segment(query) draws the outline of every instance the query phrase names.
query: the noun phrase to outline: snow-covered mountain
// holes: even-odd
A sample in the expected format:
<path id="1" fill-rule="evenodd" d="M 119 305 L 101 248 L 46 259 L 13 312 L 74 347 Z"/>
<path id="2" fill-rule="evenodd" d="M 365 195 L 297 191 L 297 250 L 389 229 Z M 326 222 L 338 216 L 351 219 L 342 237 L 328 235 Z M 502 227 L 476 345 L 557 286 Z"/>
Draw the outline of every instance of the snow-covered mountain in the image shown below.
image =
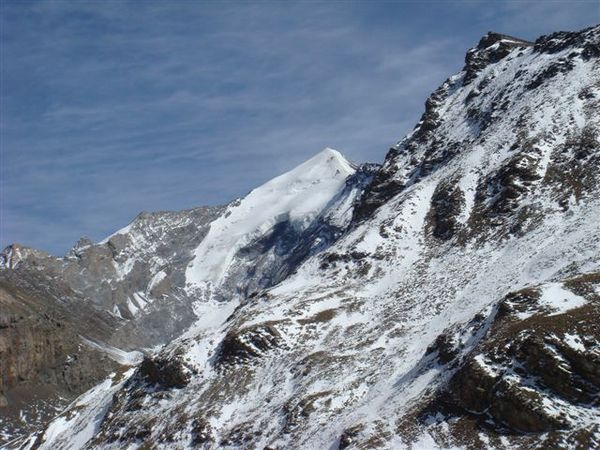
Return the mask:
<path id="1" fill-rule="evenodd" d="M 346 180 L 355 174 L 355 168 L 337 151 L 327 148 L 301 165 L 252 191 L 244 198 L 230 205 L 224 214 L 212 223 L 207 236 L 194 251 L 194 258 L 186 271 L 187 290 L 217 290 L 228 284 L 227 294 L 234 289 L 263 287 L 261 281 L 266 278 L 284 278 L 274 273 L 283 269 L 280 259 L 288 258 L 294 247 L 301 245 L 307 247 L 305 252 L 310 252 L 311 244 L 318 249 L 332 240 L 315 234 L 315 226 L 326 226 L 331 232 L 344 230 L 351 220 L 353 203 L 360 191 L 361 183 L 351 183 L 346 190 Z M 255 247 L 256 241 L 262 241 L 263 249 L 270 248 L 267 252 L 259 252 Z"/>
<path id="2" fill-rule="evenodd" d="M 15 244 L 7 248 L 0 256 L 0 298 L 3 306 L 0 318 L 7 325 L 6 332 L 0 335 L 0 357 L 3 367 L 0 390 L 4 410 L 0 430 L 6 440 L 32 430 L 96 381 L 100 381 L 114 369 L 114 363 L 123 363 L 119 351 L 147 351 L 171 341 L 199 319 L 205 320 L 212 310 L 232 311 L 246 295 L 281 281 L 310 255 L 325 248 L 336 240 L 350 224 L 354 204 L 378 166 L 369 164 L 353 166 L 335 150 L 325 149 L 313 158 L 226 206 L 194 209 L 178 212 L 141 213 L 129 224 L 97 244 L 83 237 L 65 257 L 57 258 L 36 250 Z M 76 327 L 77 333 L 58 333 L 52 328 L 31 339 L 32 322 L 19 319 L 26 314 L 37 314 L 36 321 L 44 321 L 44 314 L 52 314 L 61 331 L 72 328 L 71 317 L 85 317 L 93 324 L 87 328 Z M 74 359 L 81 383 L 64 376 L 66 360 L 72 367 Z M 44 312 L 21 307 L 41 302 Z M 17 353 L 10 350 L 21 340 L 26 343 Z M 107 358 L 112 361 L 96 369 L 98 362 Z M 31 399 L 28 392 L 32 390 L 42 390 Z M 47 347 L 42 343 L 55 341 L 59 344 Z M 46 359 L 40 355 L 48 352 L 55 356 Z M 96 322 L 100 322 L 102 333 L 98 332 Z"/>
<path id="3" fill-rule="evenodd" d="M 21 448 L 359 448 L 594 448 L 600 445 L 600 141 L 600 26 L 577 32 L 561 32 L 530 42 L 489 32 L 467 55 L 464 69 L 444 82 L 427 100 L 425 113 L 413 131 L 390 150 L 382 166 L 352 166 L 338 153 L 329 149 L 224 208 L 204 210 L 189 229 L 181 229 L 165 260 L 152 265 L 166 234 L 179 227 L 141 225 L 135 238 L 131 226 L 100 244 L 78 246 L 73 255 L 115 247 L 115 238 L 128 240 L 109 260 L 115 272 L 105 279 L 122 293 L 116 302 L 93 303 L 120 323 L 137 324 L 159 297 L 140 306 L 134 292 L 150 293 L 165 280 L 172 280 L 164 295 L 193 310 L 190 321 L 180 323 L 165 346 L 146 353 L 141 362 L 115 371 L 69 406 L 44 429 L 9 445 Z M 5 257 L 6 273 L 48 272 L 50 263 L 36 252 L 12 249 Z M 67 280 L 68 267 L 84 258 L 72 256 L 54 261 L 57 279 Z M 122 325 L 104 341 L 118 348 L 125 340 L 133 325 Z M 139 266 L 140 285 L 127 277 Z M 123 309 L 128 297 L 140 312 Z"/>

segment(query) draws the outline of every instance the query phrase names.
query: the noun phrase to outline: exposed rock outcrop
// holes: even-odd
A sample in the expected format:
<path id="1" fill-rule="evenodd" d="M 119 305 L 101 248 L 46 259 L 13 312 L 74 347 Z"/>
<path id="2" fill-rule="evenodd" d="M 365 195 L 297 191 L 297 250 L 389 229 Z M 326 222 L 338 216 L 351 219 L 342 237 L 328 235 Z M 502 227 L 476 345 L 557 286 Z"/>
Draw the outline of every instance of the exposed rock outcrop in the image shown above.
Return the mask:
<path id="1" fill-rule="evenodd" d="M 572 435 L 570 430 L 588 430 L 577 434 L 577 448 L 593 448 L 598 439 L 598 429 L 585 420 L 589 408 L 596 408 L 600 399 L 600 298 L 596 293 L 584 288 L 600 281 L 596 272 L 564 281 L 565 286 L 577 286 L 591 302 L 583 306 L 557 315 L 540 300 L 540 289 L 528 289 L 508 294 L 499 304 L 490 327 L 475 348 L 466 356 L 458 369 L 436 397 L 421 413 L 421 420 L 427 421 L 437 414 L 443 414 L 447 421 L 451 416 L 460 420 L 453 425 L 457 430 L 460 423 L 476 422 L 479 428 L 493 428 L 515 445 L 529 447 L 534 433 L 544 433 L 545 445 L 565 439 Z M 462 434 L 456 443 L 476 445 L 478 434 L 474 432 Z"/>
<path id="2" fill-rule="evenodd" d="M 80 336 L 85 336 L 91 339 L 106 339 L 110 333 L 110 318 L 87 304 L 65 284 L 54 282 L 49 283 L 46 274 L 32 271 L 26 278 L 12 271 L 0 271 L 0 368 L 0 431 L 7 435 L 33 431 L 52 417 L 71 400 L 100 381 L 119 366 L 108 355 L 84 344 Z M 18 418 L 26 416 L 26 421 Z"/>

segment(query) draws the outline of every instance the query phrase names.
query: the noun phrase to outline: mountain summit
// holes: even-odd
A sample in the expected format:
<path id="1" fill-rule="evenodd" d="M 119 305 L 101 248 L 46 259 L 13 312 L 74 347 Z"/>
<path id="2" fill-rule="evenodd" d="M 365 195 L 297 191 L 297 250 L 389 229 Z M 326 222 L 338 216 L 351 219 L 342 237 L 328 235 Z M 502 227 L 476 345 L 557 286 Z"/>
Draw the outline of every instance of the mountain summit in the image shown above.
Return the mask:
<path id="1" fill-rule="evenodd" d="M 15 243 L 0 254 L 0 275 L 1 324 L 7 324 L 0 331 L 0 360 L 4 369 L 0 381 L 0 405 L 3 409 L 0 431 L 6 439 L 34 430 L 67 405 L 74 397 L 103 379 L 118 367 L 136 362 L 141 350 L 166 344 L 193 325 L 217 321 L 249 295 L 283 280 L 311 255 L 325 249 L 339 238 L 351 223 L 354 204 L 378 167 L 374 164 L 352 165 L 336 150 L 327 148 L 304 163 L 225 206 L 204 207 L 178 212 L 141 213 L 129 224 L 96 244 L 83 237 L 64 257 L 58 258 Z"/>
<path id="2" fill-rule="evenodd" d="M 238 252 L 253 241 L 275 227 L 279 227 L 286 224 L 298 233 L 302 233 L 344 189 L 346 179 L 355 173 L 355 168 L 336 150 L 327 148 L 297 167 L 253 190 L 246 196 L 228 207 L 226 213 L 212 223 L 207 236 L 194 252 L 194 259 L 186 272 L 186 279 L 189 286 L 199 286 L 205 283 L 220 285 Z"/>
<path id="3" fill-rule="evenodd" d="M 102 243 L 80 245 L 64 259 L 24 251 L 0 272 L 1 299 L 12 315 L 4 328 L 27 344 L 18 359 L 9 351 L 0 355 L 16 376 L 3 376 L 2 388 L 9 407 L 39 405 L 23 395 L 23 385 L 44 391 L 48 404 L 64 407 L 55 397 L 86 391 L 45 426 L 8 421 L 14 437 L 9 448 L 211 448 L 310 449 L 595 448 L 600 444 L 600 294 L 600 116 L 600 26 L 576 32 L 559 32 L 530 42 L 490 33 L 467 55 L 464 69 L 446 80 L 429 98 L 417 127 L 389 150 L 382 165 L 351 165 L 338 153 L 328 148 L 305 163 L 224 207 L 139 215 L 130 226 Z M 56 343 L 51 362 L 39 357 L 42 345 L 28 335 L 46 316 L 59 325 L 42 328 Z M 64 334 L 64 325 L 75 328 L 74 312 L 98 326 Z M 106 370 L 89 370 L 97 361 L 107 361 Z M 32 304 L 45 305 L 45 316 L 33 311 Z M 57 388 L 68 382 L 72 389 L 65 395 Z M 61 383 L 46 383 L 49 376 L 61 378 Z"/>

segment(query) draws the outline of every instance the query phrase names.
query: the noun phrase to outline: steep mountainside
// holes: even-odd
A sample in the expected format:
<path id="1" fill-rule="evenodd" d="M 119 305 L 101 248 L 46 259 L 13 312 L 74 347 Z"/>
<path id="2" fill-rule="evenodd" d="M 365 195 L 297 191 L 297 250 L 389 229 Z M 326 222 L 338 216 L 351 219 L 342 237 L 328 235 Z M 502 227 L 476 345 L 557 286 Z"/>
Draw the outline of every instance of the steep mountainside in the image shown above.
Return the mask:
<path id="1" fill-rule="evenodd" d="M 355 169 L 336 152 L 326 150 L 292 172 L 274 180 L 227 207 L 207 228 L 206 237 L 189 250 L 181 292 L 192 300 L 196 320 L 182 335 L 144 358 L 138 366 L 112 375 L 81 397 L 40 432 L 10 445 L 21 448 L 245 448 L 272 449 L 305 448 L 594 448 L 600 446 L 600 222 L 600 26 L 573 33 L 561 32 L 530 42 L 489 32 L 467 55 L 464 69 L 443 83 L 427 100 L 425 112 L 415 130 L 390 150 L 380 170 L 368 165 Z"/>
<path id="2" fill-rule="evenodd" d="M 371 174 L 378 166 L 366 165 L 356 168 L 346 161 L 340 153 L 331 149 L 326 149 L 289 172 L 278 177 L 251 192 L 241 200 L 230 205 L 222 216 L 212 223 L 208 235 L 195 250 L 195 258 L 186 271 L 186 276 L 188 291 L 214 298 L 229 300 L 234 292 L 245 296 L 260 288 L 271 286 L 284 279 L 309 255 L 322 250 L 332 243 L 350 225 L 355 201 L 371 178 Z"/>
<path id="3" fill-rule="evenodd" d="M 26 278 L 14 272 L 7 272 L 0 279 L 0 423 L 2 436 L 10 437 L 39 429 L 45 417 L 54 415 L 68 404 L 70 399 L 88 389 L 118 367 L 118 363 L 91 345 L 81 345 L 83 335 L 88 343 L 105 340 L 110 334 L 111 326 L 110 317 L 83 303 L 81 298 L 64 285 L 54 284 L 49 289 L 44 273 L 32 273 Z"/>
<path id="4" fill-rule="evenodd" d="M 103 379 L 114 369 L 136 361 L 135 353 L 126 354 L 122 350 L 145 350 L 169 342 L 198 319 L 206 320 L 212 310 L 231 311 L 247 293 L 270 286 L 283 279 L 310 255 L 326 247 L 336 240 L 350 223 L 354 203 L 378 166 L 372 165 L 352 166 L 336 150 L 326 149 L 304 164 L 256 189 L 225 207 L 200 208 L 179 212 L 142 213 L 131 223 L 96 245 L 83 237 L 65 257 L 59 258 L 16 244 L 9 247 L 0 255 L 0 284 L 8 292 L 19 291 L 21 300 L 9 299 L 0 312 L 0 320 L 8 325 L 0 329 L 0 359 L 3 363 L 2 391 L 7 390 L 11 395 L 2 394 L 0 430 L 6 441 L 43 422 L 77 395 Z M 74 356 L 75 349 L 85 357 L 86 376 L 71 382 L 65 394 L 62 375 L 49 381 L 45 373 L 60 371 Z M 60 341 L 57 351 L 52 347 L 52 358 L 46 358 L 46 341 Z M 32 399 L 28 392 L 34 388 L 46 394 Z M 36 324 L 41 323 L 52 331 L 41 333 Z M 117 364 L 103 364 L 106 354 Z M 25 417 L 21 412 L 25 403 L 31 412 Z M 35 299 L 35 311 L 28 310 L 30 299 Z M 27 370 L 27 377 L 9 375 Z M 202 266 L 210 263 L 215 270 L 205 270 Z M 103 333 L 93 333 L 97 327 L 102 327 Z M 52 325 L 55 316 L 59 332 Z"/>

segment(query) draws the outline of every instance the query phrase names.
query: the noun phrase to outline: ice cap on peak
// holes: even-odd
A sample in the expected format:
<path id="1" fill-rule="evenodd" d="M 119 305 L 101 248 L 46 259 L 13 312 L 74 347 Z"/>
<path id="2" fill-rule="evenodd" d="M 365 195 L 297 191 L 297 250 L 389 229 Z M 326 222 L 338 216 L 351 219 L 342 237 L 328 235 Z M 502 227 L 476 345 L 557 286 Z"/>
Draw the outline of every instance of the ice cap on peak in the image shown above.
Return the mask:
<path id="1" fill-rule="evenodd" d="M 315 155 L 313 158 L 320 157 L 329 157 L 340 158 L 345 161 L 346 161 L 344 157 L 339 151 L 334 149 L 330 147 L 325 147 L 325 148 Z"/>
<path id="2" fill-rule="evenodd" d="M 326 148 L 302 164 L 256 188 L 243 198 L 227 207 L 227 212 L 211 223 L 209 233 L 195 250 L 195 258 L 186 272 L 186 281 L 192 286 L 198 286 L 208 282 L 218 286 L 225 278 L 228 270 L 238 250 L 270 232 L 276 224 L 286 221 L 292 222 L 299 231 L 307 228 L 318 217 L 345 186 L 346 178 L 355 173 L 355 168 L 337 151 L 330 148 Z"/>
<path id="3" fill-rule="evenodd" d="M 277 177 L 266 183 L 266 185 L 280 179 L 287 179 L 299 177 L 301 179 L 306 179 L 310 178 L 316 181 L 328 177 L 335 176 L 344 178 L 354 173 L 355 169 L 351 163 L 338 151 L 327 147 L 303 163 L 291 170 Z"/>

